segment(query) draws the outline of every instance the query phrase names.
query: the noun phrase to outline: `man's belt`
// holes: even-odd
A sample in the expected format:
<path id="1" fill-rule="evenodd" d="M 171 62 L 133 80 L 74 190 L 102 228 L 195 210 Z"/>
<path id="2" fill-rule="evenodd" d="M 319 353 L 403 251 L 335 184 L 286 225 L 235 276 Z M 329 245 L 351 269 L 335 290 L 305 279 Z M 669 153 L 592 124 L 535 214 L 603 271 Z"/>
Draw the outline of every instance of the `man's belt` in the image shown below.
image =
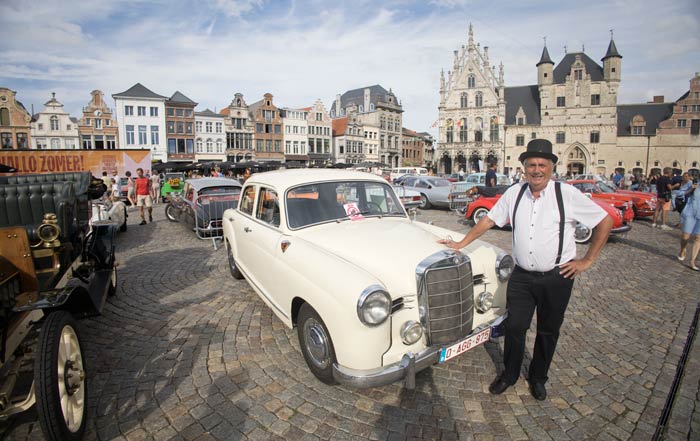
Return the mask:
<path id="1" fill-rule="evenodd" d="M 531 275 L 531 276 L 542 277 L 555 274 L 555 273 L 560 271 L 560 267 L 556 267 L 550 270 L 546 271 L 528 271 L 517 265 L 516 265 L 514 269 L 515 272 Z"/>

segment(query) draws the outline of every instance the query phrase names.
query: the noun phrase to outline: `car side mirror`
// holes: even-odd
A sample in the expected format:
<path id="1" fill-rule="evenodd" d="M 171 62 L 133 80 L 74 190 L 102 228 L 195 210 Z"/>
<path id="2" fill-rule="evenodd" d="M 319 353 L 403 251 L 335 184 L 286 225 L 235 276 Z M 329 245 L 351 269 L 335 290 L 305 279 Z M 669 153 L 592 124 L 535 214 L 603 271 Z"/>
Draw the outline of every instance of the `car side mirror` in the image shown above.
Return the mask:
<path id="1" fill-rule="evenodd" d="M 428 189 L 432 189 L 433 188 L 432 185 L 429 184 L 427 187 Z"/>

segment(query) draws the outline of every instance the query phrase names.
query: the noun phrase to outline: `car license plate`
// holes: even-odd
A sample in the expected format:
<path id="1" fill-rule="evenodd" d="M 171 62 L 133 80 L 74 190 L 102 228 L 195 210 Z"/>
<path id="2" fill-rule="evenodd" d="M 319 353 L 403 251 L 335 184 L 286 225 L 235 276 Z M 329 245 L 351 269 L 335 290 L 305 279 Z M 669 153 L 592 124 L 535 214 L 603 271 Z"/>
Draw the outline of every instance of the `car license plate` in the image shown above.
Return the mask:
<path id="1" fill-rule="evenodd" d="M 489 340 L 491 333 L 491 326 L 476 334 L 468 337 L 463 340 L 448 347 L 444 348 L 440 351 L 440 356 L 439 363 L 442 363 L 460 355 L 484 343 Z"/>

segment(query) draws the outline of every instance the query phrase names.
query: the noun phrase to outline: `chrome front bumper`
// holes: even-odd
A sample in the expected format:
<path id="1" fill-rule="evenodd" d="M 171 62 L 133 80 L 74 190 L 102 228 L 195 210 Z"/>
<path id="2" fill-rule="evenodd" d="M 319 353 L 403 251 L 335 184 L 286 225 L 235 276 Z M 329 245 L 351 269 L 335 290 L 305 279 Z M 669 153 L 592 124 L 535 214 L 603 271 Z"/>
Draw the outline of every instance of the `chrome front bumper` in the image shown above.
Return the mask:
<path id="1" fill-rule="evenodd" d="M 613 228 L 611 231 L 611 234 L 616 234 L 625 233 L 631 230 L 631 225 L 627 224 L 617 228 Z"/>
<path id="2" fill-rule="evenodd" d="M 359 388 L 377 387 L 393 383 L 405 378 L 405 388 L 410 389 L 415 388 L 415 374 L 439 362 L 440 350 L 457 342 L 456 341 L 446 345 L 429 347 L 416 354 L 409 352 L 405 354 L 399 362 L 379 368 L 367 370 L 360 370 L 343 367 L 336 363 L 333 366 L 333 377 L 338 383 Z M 492 327 L 492 339 L 503 335 L 502 324 L 507 317 L 507 313 L 498 317 L 491 322 L 474 329 L 472 333 L 464 338 L 474 335 L 489 327 Z"/>

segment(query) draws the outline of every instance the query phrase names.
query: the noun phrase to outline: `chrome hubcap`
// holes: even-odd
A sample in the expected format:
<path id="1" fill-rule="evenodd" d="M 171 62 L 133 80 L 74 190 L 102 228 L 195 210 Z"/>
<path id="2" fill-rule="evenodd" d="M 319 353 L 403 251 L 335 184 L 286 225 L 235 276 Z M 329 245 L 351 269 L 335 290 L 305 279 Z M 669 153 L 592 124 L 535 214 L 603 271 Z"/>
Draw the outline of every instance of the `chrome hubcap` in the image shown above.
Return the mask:
<path id="1" fill-rule="evenodd" d="M 309 318 L 304 324 L 304 336 L 306 352 L 310 355 L 312 363 L 319 368 L 324 369 L 328 367 L 330 363 L 330 355 L 328 338 L 321 324 L 313 318 Z"/>
<path id="2" fill-rule="evenodd" d="M 59 342 L 58 359 L 57 367 L 59 380 L 58 384 L 61 409 L 67 428 L 72 432 L 76 432 L 81 426 L 84 414 L 85 394 L 85 389 L 83 386 L 85 378 L 85 372 L 83 368 L 82 358 L 76 332 L 69 326 L 65 326 L 62 331 Z"/>
<path id="3" fill-rule="evenodd" d="M 581 241 L 585 240 L 589 237 L 590 233 L 590 229 L 584 225 L 580 224 L 579 223 L 576 227 L 575 232 L 575 236 L 577 240 Z"/>
<path id="4" fill-rule="evenodd" d="M 480 210 L 475 214 L 474 219 L 475 217 L 475 222 L 477 223 L 488 213 L 483 210 Z"/>

